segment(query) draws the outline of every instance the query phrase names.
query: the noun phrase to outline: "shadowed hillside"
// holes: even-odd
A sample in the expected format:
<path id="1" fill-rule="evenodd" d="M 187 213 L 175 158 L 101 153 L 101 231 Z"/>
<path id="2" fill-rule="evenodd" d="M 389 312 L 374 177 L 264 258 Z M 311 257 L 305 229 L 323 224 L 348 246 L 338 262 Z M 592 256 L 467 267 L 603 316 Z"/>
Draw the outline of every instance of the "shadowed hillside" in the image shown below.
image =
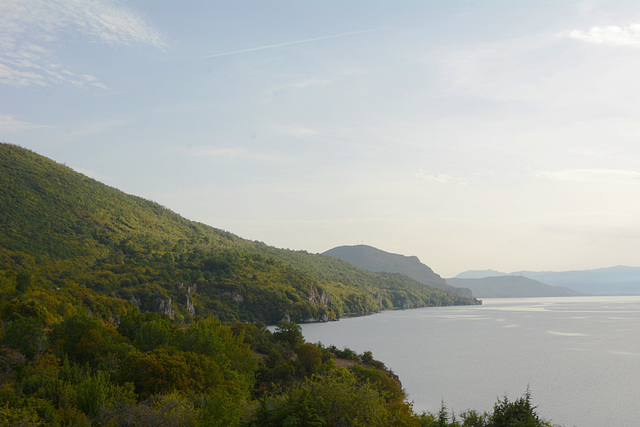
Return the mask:
<path id="1" fill-rule="evenodd" d="M 429 267 L 421 262 L 416 256 L 408 256 L 397 254 L 389 253 L 373 247 L 365 245 L 357 245 L 353 246 L 342 246 L 331 249 L 322 254 L 341 259 L 363 269 L 374 272 L 386 272 L 403 274 L 423 284 L 456 293 L 466 297 L 471 297 L 472 293 L 469 289 L 451 286 L 442 278 Z"/>

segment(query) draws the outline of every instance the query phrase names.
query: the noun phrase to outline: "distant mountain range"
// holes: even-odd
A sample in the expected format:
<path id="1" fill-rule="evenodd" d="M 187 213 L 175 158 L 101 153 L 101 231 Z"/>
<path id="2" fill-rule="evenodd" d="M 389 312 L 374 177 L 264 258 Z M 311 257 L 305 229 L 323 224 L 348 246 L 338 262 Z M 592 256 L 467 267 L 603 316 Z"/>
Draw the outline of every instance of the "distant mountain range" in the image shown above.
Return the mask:
<path id="1" fill-rule="evenodd" d="M 453 279 L 446 279 L 449 284 L 460 283 L 455 279 L 481 279 L 494 278 L 502 276 L 522 276 L 549 285 L 567 288 L 586 295 L 640 295 L 640 267 L 617 266 L 613 267 L 588 270 L 553 272 L 549 271 L 536 272 L 532 271 L 522 271 L 510 273 L 505 273 L 492 270 L 470 270 L 459 274 Z"/>
<path id="2" fill-rule="evenodd" d="M 471 297 L 472 293 L 469 289 L 453 286 L 449 284 L 429 267 L 421 262 L 416 256 L 408 256 L 386 252 L 370 246 L 364 245 L 356 245 L 354 246 L 340 246 L 326 251 L 322 255 L 332 256 L 348 262 L 362 269 L 378 273 L 384 272 L 389 273 L 400 273 L 426 285 L 448 291 L 453 292 L 466 297 Z"/>
<path id="3" fill-rule="evenodd" d="M 447 283 L 453 286 L 469 288 L 476 298 L 502 298 L 525 297 L 546 297 L 569 296 L 581 295 L 580 293 L 568 288 L 558 287 L 549 285 L 536 280 L 521 276 L 502 275 L 502 276 L 487 277 L 481 278 L 456 278 L 446 279 Z"/>

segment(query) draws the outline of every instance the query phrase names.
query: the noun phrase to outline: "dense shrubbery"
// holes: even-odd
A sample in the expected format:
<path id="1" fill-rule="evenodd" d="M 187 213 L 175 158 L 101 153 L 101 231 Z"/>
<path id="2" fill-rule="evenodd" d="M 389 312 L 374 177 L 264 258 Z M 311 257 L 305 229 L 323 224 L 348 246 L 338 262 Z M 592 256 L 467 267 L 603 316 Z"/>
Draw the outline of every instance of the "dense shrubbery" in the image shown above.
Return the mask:
<path id="1" fill-rule="evenodd" d="M 20 311 L 14 308 L 21 304 L 11 300 L 3 304 L 0 362 L 0 425 L 236 425 L 242 423 L 253 425 L 278 424 L 279 420 L 305 416 L 303 407 L 311 392 L 317 398 L 307 412 L 318 420 L 369 420 L 372 415 L 352 412 L 362 405 L 375 409 L 374 416 L 382 419 L 402 407 L 406 416 L 414 419 L 400 386 L 384 369 L 384 365 L 363 362 L 348 369 L 336 367 L 333 350 L 304 342 L 298 324 L 282 323 L 273 334 L 262 325 L 240 323 L 224 324 L 212 318 L 198 320 L 186 328 L 162 315 L 131 311 L 123 316 L 118 324 L 79 311 L 57 323 L 47 323 L 47 308 Z M 342 410 L 342 415 L 328 415 L 329 408 Z M 347 402 L 345 396 L 359 396 L 357 401 Z M 393 383 L 389 388 L 382 378 Z"/>
<path id="2" fill-rule="evenodd" d="M 15 295 L 1 303 L 0 368 L 0 425 L 86 425 L 107 426 L 130 425 L 216 425 L 277 426 L 283 425 L 458 426 L 547 425 L 537 419 L 527 396 L 514 402 L 499 401 L 492 415 L 470 412 L 460 415 L 462 421 L 449 421 L 446 413 L 416 415 L 397 377 L 369 352 L 357 354 L 351 350 L 306 343 L 297 324 L 290 322 L 280 323 L 273 333 L 263 324 L 223 323 L 213 318 L 200 319 L 185 327 L 165 316 L 131 310 L 123 314 L 117 323 L 79 310 L 61 320 L 49 314 L 49 309 L 12 291 Z M 527 424 L 504 424 L 516 418 Z"/>

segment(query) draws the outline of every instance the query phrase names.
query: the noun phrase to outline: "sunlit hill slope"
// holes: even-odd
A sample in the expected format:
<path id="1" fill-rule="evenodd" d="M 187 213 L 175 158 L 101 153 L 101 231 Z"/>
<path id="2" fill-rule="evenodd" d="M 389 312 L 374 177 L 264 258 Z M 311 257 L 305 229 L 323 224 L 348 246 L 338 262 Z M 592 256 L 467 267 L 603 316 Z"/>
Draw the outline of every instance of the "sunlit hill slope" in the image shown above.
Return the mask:
<path id="1" fill-rule="evenodd" d="M 238 319 L 252 321 L 275 322 L 287 316 L 296 321 L 334 319 L 352 313 L 365 313 L 393 307 L 462 304 L 472 304 L 478 301 L 423 285 L 401 274 L 373 273 L 332 257 L 273 248 L 263 243 L 246 240 L 227 232 L 183 218 L 159 204 L 127 194 L 98 182 L 53 161 L 17 146 L 3 143 L 0 148 L 0 284 L 4 293 L 16 292 L 37 300 L 47 308 L 53 317 L 62 317 L 80 308 L 106 316 L 115 316 L 136 306 L 143 311 L 162 312 L 178 320 L 189 322 L 193 317 L 214 315 L 224 320 Z"/>

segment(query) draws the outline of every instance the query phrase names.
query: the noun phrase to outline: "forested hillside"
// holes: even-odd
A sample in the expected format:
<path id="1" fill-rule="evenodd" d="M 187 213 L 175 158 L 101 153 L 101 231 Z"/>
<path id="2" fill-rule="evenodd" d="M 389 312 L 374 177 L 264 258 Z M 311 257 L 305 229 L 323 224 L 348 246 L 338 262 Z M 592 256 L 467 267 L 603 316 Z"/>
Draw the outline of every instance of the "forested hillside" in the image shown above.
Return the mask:
<path id="1" fill-rule="evenodd" d="M 188 324 L 196 317 L 214 315 L 223 320 L 234 320 L 275 322 L 287 316 L 296 321 L 336 319 L 347 314 L 372 312 L 387 308 L 459 304 L 472 304 L 476 301 L 426 286 L 401 275 L 370 273 L 339 260 L 306 253 L 277 249 L 262 243 L 245 240 L 227 232 L 185 219 L 159 204 L 127 194 L 102 184 L 55 162 L 15 145 L 0 144 L 0 268 L 5 287 L 23 286 L 25 291 L 36 292 L 54 320 L 66 315 L 64 300 L 72 305 L 79 300 L 90 311 L 109 317 L 128 310 L 132 304 L 143 311 L 161 312 Z"/>
<path id="2" fill-rule="evenodd" d="M 278 249 L 187 220 L 157 204 L 110 188 L 30 151 L 8 144 L 0 144 L 0 393 L 0 425 L 15 426 L 249 426 L 314 425 L 425 426 L 460 425 L 443 407 L 439 414 L 415 414 L 398 378 L 369 352 L 357 354 L 351 350 L 306 343 L 296 322 L 280 322 L 273 333 L 262 323 L 288 316 L 295 320 L 334 318 L 350 313 L 364 313 L 390 307 L 477 303 L 458 295 L 434 289 L 399 274 L 375 274 L 330 257 Z M 505 407 L 513 417 L 538 421 L 527 400 L 498 402 L 493 414 L 463 413 L 460 418 L 480 426 L 496 426 Z M 526 425 L 548 425 L 541 422 Z"/>

